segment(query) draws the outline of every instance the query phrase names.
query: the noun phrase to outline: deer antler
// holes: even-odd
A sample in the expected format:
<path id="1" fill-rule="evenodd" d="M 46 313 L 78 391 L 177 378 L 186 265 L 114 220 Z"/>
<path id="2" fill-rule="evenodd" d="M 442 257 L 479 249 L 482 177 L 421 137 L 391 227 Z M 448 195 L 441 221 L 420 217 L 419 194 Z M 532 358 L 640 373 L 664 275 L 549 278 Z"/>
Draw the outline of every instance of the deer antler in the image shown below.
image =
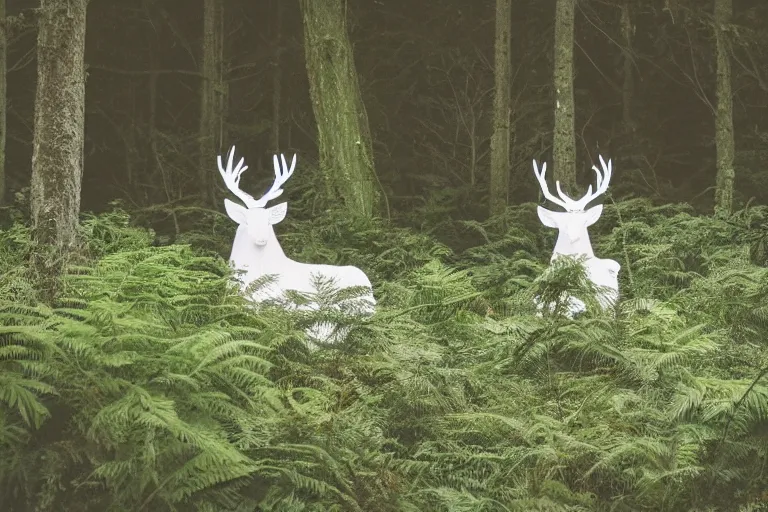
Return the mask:
<path id="1" fill-rule="evenodd" d="M 567 209 L 568 209 L 568 205 L 566 202 L 566 198 L 562 198 L 563 196 L 560 186 L 559 179 L 556 183 L 557 188 L 561 199 L 559 199 L 550 193 L 546 182 L 545 175 L 547 166 L 546 162 L 543 163 L 541 171 L 539 172 L 536 160 L 534 158 L 533 163 L 534 171 L 543 193 L 544 197 L 554 203 Z"/>
<path id="2" fill-rule="evenodd" d="M 609 184 L 612 173 L 612 166 L 610 158 L 607 164 L 606 163 L 601 155 L 598 156 L 601 164 L 602 172 L 594 165 L 592 167 L 596 175 L 596 185 L 597 187 L 594 193 L 592 193 L 592 186 L 590 185 L 586 195 L 579 200 L 575 202 L 575 206 L 582 210 L 587 206 L 586 205 L 600 195 L 606 192 Z"/>
<path id="3" fill-rule="evenodd" d="M 254 197 L 240 189 L 239 184 L 241 176 L 248 167 L 244 163 L 244 158 L 241 158 L 237 165 L 233 168 L 233 160 L 235 149 L 233 145 L 228 154 L 228 159 L 226 169 L 222 165 L 221 155 L 217 156 L 217 160 L 219 171 L 227 188 L 237 197 L 242 200 L 246 207 L 250 208 L 259 207 L 264 207 L 267 202 L 280 196 L 283 191 L 281 187 L 293 173 L 296 162 L 296 154 L 293 158 L 290 169 L 288 167 L 284 155 L 280 155 L 282 163 L 282 169 L 276 155 L 273 156 L 273 160 L 275 173 L 275 179 L 272 186 L 267 193 L 257 200 Z"/>
<path id="4" fill-rule="evenodd" d="M 273 155 L 273 163 L 275 174 L 275 179 L 271 187 L 255 204 L 256 206 L 261 207 L 265 206 L 267 202 L 278 197 L 283 193 L 282 186 L 292 175 L 294 171 L 296 163 L 296 155 L 294 155 L 289 170 L 284 155 L 280 154 L 281 163 L 278 159 L 277 155 Z M 282 168 L 280 165 L 282 162 Z"/>
<path id="5" fill-rule="evenodd" d="M 257 201 L 249 194 L 243 191 L 239 188 L 239 184 L 241 176 L 248 167 L 244 165 L 244 158 L 241 158 L 236 167 L 232 168 L 235 147 L 233 145 L 228 154 L 228 160 L 226 169 L 223 169 L 221 155 L 217 155 L 218 168 L 226 186 L 235 196 L 242 200 L 245 205 L 249 208 L 257 206 Z"/>
<path id="6" fill-rule="evenodd" d="M 593 194 L 592 184 L 590 185 L 586 194 L 580 200 L 575 200 L 569 197 L 562 191 L 560 181 L 556 181 L 556 186 L 559 198 L 555 197 L 550 193 L 545 179 L 546 163 L 543 164 L 541 172 L 538 169 L 537 162 L 533 160 L 534 172 L 540 184 L 544 197 L 554 203 L 564 208 L 568 211 L 583 211 L 587 204 L 606 191 L 611 178 L 612 170 L 611 160 L 606 164 L 602 156 L 599 156 L 603 173 L 594 165 L 592 167 L 596 174 L 596 183 L 597 187 Z"/>

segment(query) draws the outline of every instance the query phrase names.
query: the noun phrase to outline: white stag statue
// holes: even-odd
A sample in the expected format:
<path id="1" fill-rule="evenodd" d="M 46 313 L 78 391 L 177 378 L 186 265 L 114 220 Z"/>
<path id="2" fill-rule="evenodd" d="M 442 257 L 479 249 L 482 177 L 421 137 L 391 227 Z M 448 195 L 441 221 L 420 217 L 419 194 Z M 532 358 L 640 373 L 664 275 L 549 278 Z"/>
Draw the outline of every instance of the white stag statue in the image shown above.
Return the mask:
<path id="1" fill-rule="evenodd" d="M 598 289 L 597 299 L 602 308 L 609 308 L 617 301 L 619 292 L 618 275 L 621 267 L 617 261 L 610 259 L 602 259 L 595 257 L 587 229 L 598 220 L 604 207 L 600 204 L 586 210 L 588 204 L 606 191 L 612 174 L 611 160 L 606 163 L 600 155 L 602 171 L 593 165 L 592 169 L 596 172 L 596 188 L 594 192 L 591 184 L 586 194 L 579 200 L 570 199 L 562 190 L 560 182 L 556 180 L 557 197 L 550 193 L 545 179 L 546 163 L 543 164 L 540 172 L 537 163 L 533 161 L 534 172 L 546 199 L 564 208 L 566 212 L 553 212 L 538 205 L 537 210 L 539 218 L 545 226 L 558 229 L 559 231 L 551 261 L 563 255 L 585 258 L 584 265 L 587 277 Z M 568 296 L 568 316 L 572 316 L 585 310 L 585 305 L 581 300 Z"/>
<path id="2" fill-rule="evenodd" d="M 222 164 L 221 154 L 217 158 L 219 171 L 227 188 L 245 204 L 242 206 L 228 199 L 224 200 L 227 215 L 238 224 L 230 258 L 231 265 L 241 273 L 241 284 L 243 290 L 256 280 L 269 276 L 264 285 L 255 291 L 250 299 L 257 303 L 272 299 L 286 303 L 287 292 L 297 292 L 304 296 L 315 294 L 317 280 L 327 280 L 335 289 L 357 288 L 365 290 L 365 295 L 337 303 L 336 307 L 354 305 L 357 314 L 370 315 L 374 313 L 376 302 L 373 295 L 371 282 L 363 271 L 353 266 L 341 266 L 301 263 L 287 258 L 278 241 L 273 226 L 285 218 L 287 211 L 287 203 L 281 203 L 267 208 L 265 204 L 283 194 L 282 185 L 292 176 L 296 163 L 295 154 L 289 168 L 283 155 L 273 157 L 275 179 L 270 189 L 258 200 L 239 188 L 241 175 L 248 169 L 242 157 L 233 169 L 233 161 L 235 150 L 234 145 L 229 151 L 226 168 Z M 339 328 L 330 322 L 317 322 L 306 331 L 312 340 L 327 343 L 333 343 L 345 338 L 349 328 Z M 287 306 L 305 310 L 318 310 L 320 305 L 310 300 L 309 304 Z"/>

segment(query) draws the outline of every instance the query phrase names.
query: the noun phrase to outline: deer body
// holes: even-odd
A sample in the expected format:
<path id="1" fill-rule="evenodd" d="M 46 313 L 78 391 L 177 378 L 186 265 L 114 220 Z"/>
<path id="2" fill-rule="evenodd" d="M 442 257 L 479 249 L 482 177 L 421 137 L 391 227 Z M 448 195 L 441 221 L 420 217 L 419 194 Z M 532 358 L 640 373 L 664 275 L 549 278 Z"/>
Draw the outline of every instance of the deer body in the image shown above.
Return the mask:
<path id="1" fill-rule="evenodd" d="M 371 291 L 362 297 L 344 301 L 339 306 L 354 300 L 358 313 L 373 314 L 376 302 L 373 295 L 371 282 L 363 271 L 353 266 L 341 266 L 301 263 L 288 258 L 279 244 L 273 226 L 283 220 L 287 212 L 287 203 L 282 203 L 268 208 L 264 207 L 268 201 L 277 197 L 282 193 L 281 185 L 293 174 L 296 159 L 295 155 L 289 170 L 283 156 L 280 161 L 274 156 L 275 181 L 271 189 L 259 200 L 240 190 L 239 181 L 241 174 L 247 169 L 242 158 L 236 167 L 232 169 L 234 146 L 230 151 L 226 169 L 222 166 L 221 157 L 218 157 L 219 170 L 229 190 L 244 202 L 244 207 L 225 198 L 225 206 L 228 216 L 238 224 L 230 258 L 231 265 L 241 273 L 240 279 L 243 290 L 254 281 L 267 275 L 272 276 L 273 280 L 254 292 L 251 298 L 256 304 L 268 300 L 286 300 L 285 292 L 294 291 L 303 294 L 312 294 L 317 292 L 315 285 L 317 279 L 329 280 L 335 289 L 363 287 Z M 335 333 L 334 325 L 327 322 L 318 322 L 307 331 L 311 337 L 323 342 L 333 342 L 345 338 L 348 328 Z M 293 304 L 295 308 L 303 310 L 318 310 L 319 304 L 311 303 L 300 305 Z"/>
<path id="2" fill-rule="evenodd" d="M 537 206 L 537 214 L 544 225 L 559 230 L 551 261 L 563 255 L 586 257 L 584 264 L 588 279 L 598 287 L 597 301 L 605 309 L 611 307 L 618 299 L 618 275 L 621 267 L 617 261 L 610 259 L 600 259 L 595 256 L 587 229 L 598 220 L 603 209 L 601 204 L 585 210 L 588 203 L 607 190 L 612 172 L 610 159 L 607 165 L 600 155 L 602 173 L 594 166 L 592 167 L 597 176 L 597 190 L 593 193 L 591 184 L 586 195 L 575 201 L 563 193 L 559 181 L 555 182 L 559 198 L 550 193 L 545 179 L 546 163 L 544 163 L 540 173 L 535 159 L 533 162 L 534 172 L 540 184 L 544 197 L 552 202 L 565 208 L 566 212 L 556 212 Z M 571 297 L 567 299 L 569 306 L 568 316 L 585 311 L 585 305 L 581 300 Z"/>
<path id="3" fill-rule="evenodd" d="M 309 264 L 295 261 L 287 257 L 280 246 L 273 229 L 267 233 L 266 243 L 262 248 L 254 245 L 254 238 L 249 234 L 247 226 L 241 224 L 237 229 L 229 262 L 235 269 L 243 272 L 241 279 L 245 286 L 266 275 L 271 275 L 275 277 L 274 281 L 257 292 L 254 299 L 264 300 L 282 298 L 285 290 L 290 290 L 306 293 L 314 293 L 313 277 L 322 276 L 346 287 L 365 287 L 372 288 L 370 281 L 363 271 L 353 266 L 338 266 L 323 264 Z"/>

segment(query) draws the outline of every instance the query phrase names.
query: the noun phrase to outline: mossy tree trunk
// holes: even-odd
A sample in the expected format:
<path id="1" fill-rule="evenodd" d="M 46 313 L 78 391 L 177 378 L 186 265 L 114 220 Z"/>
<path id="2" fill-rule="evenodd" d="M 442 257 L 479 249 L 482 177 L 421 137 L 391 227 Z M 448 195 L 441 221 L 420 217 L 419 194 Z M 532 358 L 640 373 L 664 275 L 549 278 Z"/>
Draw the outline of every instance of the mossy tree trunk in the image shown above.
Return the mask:
<path id="1" fill-rule="evenodd" d="M 510 112 L 511 64 L 510 60 L 511 46 L 511 0 L 496 0 L 496 19 L 494 73 L 495 84 L 494 95 L 493 130 L 491 139 L 490 211 L 491 215 L 497 215 L 503 213 L 507 205 L 510 169 L 509 160 L 511 130 L 510 123 Z"/>
<path id="2" fill-rule="evenodd" d="M 6 0 L 0 0 L 0 205 L 4 204 L 6 185 L 5 155 L 6 149 L 7 125 L 7 82 L 6 78 L 7 70 L 7 51 L 6 4 Z"/>
<path id="3" fill-rule="evenodd" d="M 574 128 L 575 110 L 573 87 L 573 55 L 575 6 L 576 0 L 556 0 L 555 24 L 554 67 L 555 110 L 554 121 L 553 148 L 554 177 L 561 182 L 566 194 L 577 194 L 576 175 L 575 126 Z"/>
<path id="4" fill-rule="evenodd" d="M 225 86 L 223 78 L 223 9 L 222 0 L 203 0 L 203 18 L 201 104 L 199 134 L 200 141 L 199 182 L 201 198 L 206 205 L 213 206 L 216 200 L 215 193 L 214 178 L 217 174 L 212 171 L 212 163 L 221 148 L 224 104 L 225 100 Z"/>
<path id="5" fill-rule="evenodd" d="M 715 118 L 716 132 L 715 136 L 716 148 L 716 162 L 717 170 L 715 200 L 715 213 L 730 214 L 733 206 L 734 183 L 735 177 L 734 163 L 735 153 L 730 55 L 730 46 L 728 33 L 733 11 L 732 0 L 715 0 L 714 17 L 714 28 L 716 37 L 717 71 L 716 99 L 717 103 Z"/>
<path id="6" fill-rule="evenodd" d="M 368 117 L 362 100 L 350 42 L 348 38 L 344 0 L 301 0 L 305 41 L 306 63 L 310 86 L 310 94 L 318 131 L 319 163 L 326 180 L 329 193 L 337 195 L 351 214 L 371 218 L 379 207 Z"/>
<path id="7" fill-rule="evenodd" d="M 38 245 L 33 263 L 38 273 L 48 286 L 43 293 L 49 300 L 55 293 L 55 285 L 68 256 L 76 241 L 83 169 L 85 80 L 84 60 L 87 0 L 42 0 L 40 5 L 37 47 L 37 84 L 35 104 L 31 188 L 30 197 L 34 239 Z"/>
<path id="8" fill-rule="evenodd" d="M 622 37 L 622 65 L 623 69 L 622 78 L 622 120 L 624 140 L 626 144 L 632 144 L 637 131 L 637 123 L 634 118 L 635 110 L 635 67 L 636 67 L 634 43 L 634 37 L 636 29 L 636 25 L 634 21 L 636 0 L 622 0 L 620 22 Z M 639 169 L 644 165 L 641 156 L 632 152 L 624 157 L 622 167 L 629 166 L 635 169 Z"/>

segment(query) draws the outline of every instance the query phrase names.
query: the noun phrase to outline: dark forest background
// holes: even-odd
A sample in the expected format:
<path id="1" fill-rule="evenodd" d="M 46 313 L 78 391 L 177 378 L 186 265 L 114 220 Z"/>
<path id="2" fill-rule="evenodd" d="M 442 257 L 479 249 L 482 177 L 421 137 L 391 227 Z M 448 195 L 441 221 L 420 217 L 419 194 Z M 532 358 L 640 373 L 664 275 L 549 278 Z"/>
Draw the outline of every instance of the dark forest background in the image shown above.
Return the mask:
<path id="1" fill-rule="evenodd" d="M 257 0 L 5 0 L 1 14 L 7 88 L 0 95 L 0 133 L 4 138 L 0 195 L 0 510 L 14 512 L 503 512 L 768 511 L 768 0 Z M 257 197 L 271 185 L 273 153 L 298 154 L 296 174 L 285 184 L 288 217 L 274 229 L 287 256 L 302 262 L 357 266 L 369 276 L 377 302 L 373 317 L 342 320 L 351 330 L 342 343 L 308 344 L 305 329 L 328 311 L 298 312 L 245 300 L 227 261 L 236 227 L 224 212 L 225 190 L 215 163 L 233 144 L 250 165 L 241 187 Z M 541 225 L 535 210 L 543 202 L 530 160 L 547 161 L 556 179 L 574 175 L 579 196 L 593 181 L 598 155 L 612 159 L 614 171 L 599 220 L 588 229 L 596 256 L 620 262 L 620 300 L 603 310 L 579 263 L 549 264 L 558 231 Z M 586 311 L 574 318 L 535 309 L 534 296 L 562 304 L 565 293 L 584 299 Z M 565 92 L 573 85 L 573 131 L 556 129 Z M 509 29 L 509 75 L 503 77 L 498 43 Z M 568 38 L 568 6 L 574 6 L 573 38 Z M 509 109 L 495 103 L 509 85 Z M 573 48 L 573 74 L 563 62 Z"/>
<path id="2" fill-rule="evenodd" d="M 347 3 L 348 29 L 373 140 L 375 169 L 395 217 L 407 222 L 428 203 L 448 210 L 454 218 L 487 218 L 489 148 L 493 87 L 494 1 L 405 2 L 390 0 Z M 673 0 L 633 3 L 631 55 L 634 91 L 626 115 L 622 100 L 623 54 L 619 3 L 594 1 L 577 3 L 574 46 L 575 92 L 578 167 L 583 185 L 591 178 L 590 166 L 600 153 L 614 160 L 613 194 L 649 197 L 659 201 L 685 201 L 705 211 L 712 206 L 715 177 L 714 116 L 715 61 L 710 12 L 701 2 Z M 111 199 L 121 199 L 133 208 L 187 204 L 202 192 L 193 177 L 198 171 L 202 3 L 183 1 L 90 1 L 86 50 L 86 133 L 82 209 L 101 212 Z M 299 168 L 289 190 L 289 198 L 312 186 L 317 149 L 303 45 L 302 18 L 298 3 L 277 1 L 227 2 L 224 11 L 224 72 L 226 87 L 220 152 L 235 143 L 253 169 L 244 179 L 247 189 L 257 191 L 270 179 L 271 152 L 299 153 Z M 553 115 L 552 66 L 554 2 L 520 1 L 514 3 L 512 34 L 513 96 L 510 197 L 512 204 L 537 200 L 530 159 L 551 161 Z M 737 200 L 765 202 L 768 93 L 768 40 L 764 29 L 768 6 L 760 0 L 734 1 L 733 111 L 737 154 L 735 159 Z M 36 28 L 20 23 L 9 42 L 7 171 L 9 200 L 29 182 L 34 101 Z M 213 185 L 221 188 L 215 166 L 215 154 L 209 157 Z M 9 16 L 31 5 L 9 1 Z M 279 131 L 279 148 L 270 147 L 273 129 Z M 280 61 L 280 80 L 275 81 L 277 51 Z M 279 119 L 273 119 L 274 101 L 279 101 Z M 331 205 L 336 198 L 320 198 Z"/>

